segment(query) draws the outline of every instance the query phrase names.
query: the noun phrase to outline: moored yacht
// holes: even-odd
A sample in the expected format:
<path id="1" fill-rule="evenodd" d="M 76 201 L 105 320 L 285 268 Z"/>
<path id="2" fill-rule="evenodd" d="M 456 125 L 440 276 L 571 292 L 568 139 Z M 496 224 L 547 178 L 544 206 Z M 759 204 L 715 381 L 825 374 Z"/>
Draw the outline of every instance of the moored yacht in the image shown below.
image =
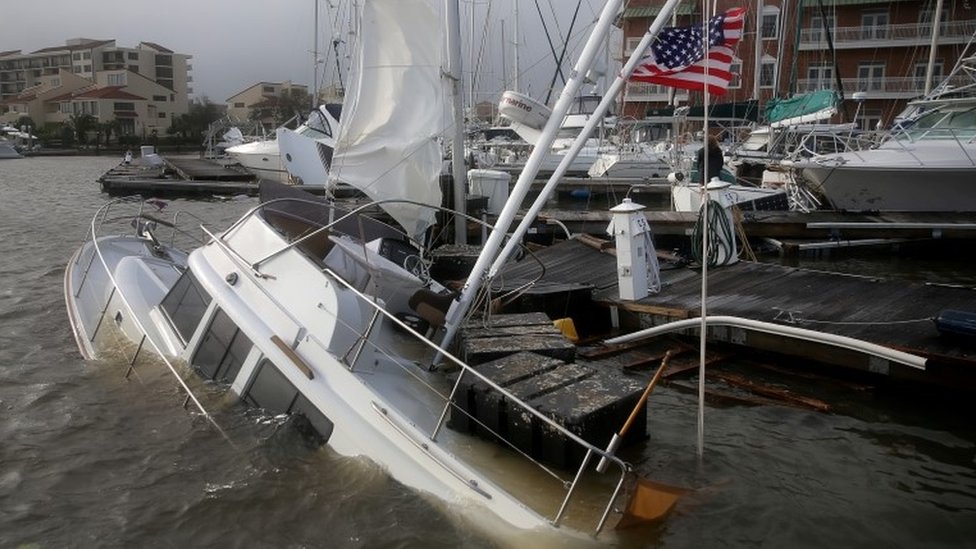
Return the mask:
<path id="1" fill-rule="evenodd" d="M 834 209 L 855 211 L 976 212 L 976 193 L 973 188 L 976 175 L 976 74 L 976 57 L 963 57 L 953 73 L 930 95 L 909 105 L 910 114 L 904 117 L 875 149 L 816 156 L 793 164 L 814 187 L 823 193 Z M 967 83 L 955 87 L 947 85 L 958 75 L 967 79 Z"/>

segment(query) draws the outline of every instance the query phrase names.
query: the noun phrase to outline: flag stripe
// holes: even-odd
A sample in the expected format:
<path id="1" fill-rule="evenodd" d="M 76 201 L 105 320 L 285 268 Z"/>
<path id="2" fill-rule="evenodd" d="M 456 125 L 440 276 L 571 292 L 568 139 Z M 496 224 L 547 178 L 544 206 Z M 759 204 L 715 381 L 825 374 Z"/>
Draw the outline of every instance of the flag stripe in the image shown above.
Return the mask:
<path id="1" fill-rule="evenodd" d="M 659 84 L 684 89 L 703 91 L 717 95 L 724 94 L 733 76 L 730 69 L 734 56 L 733 49 L 741 38 L 744 26 L 745 8 L 734 8 L 710 19 L 707 28 L 709 46 L 707 58 L 702 48 L 704 25 L 663 29 L 648 49 L 630 80 Z"/>

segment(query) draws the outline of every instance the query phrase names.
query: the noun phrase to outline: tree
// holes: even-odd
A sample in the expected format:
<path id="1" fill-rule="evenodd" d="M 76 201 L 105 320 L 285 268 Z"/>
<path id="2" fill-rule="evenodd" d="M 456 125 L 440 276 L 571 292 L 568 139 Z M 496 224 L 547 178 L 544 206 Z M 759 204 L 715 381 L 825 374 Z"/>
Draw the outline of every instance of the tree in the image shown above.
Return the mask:
<path id="1" fill-rule="evenodd" d="M 31 117 L 25 115 L 18 118 L 14 124 L 15 127 L 19 129 L 22 128 L 38 128 Z"/>
<path id="2" fill-rule="evenodd" d="M 169 135 L 177 135 L 184 141 L 194 141 L 202 143 L 203 137 L 208 130 L 211 123 L 221 118 L 223 114 L 220 106 L 213 103 L 205 96 L 193 101 L 190 105 L 187 113 L 173 118 L 170 127 L 165 131 Z"/>
<path id="3" fill-rule="evenodd" d="M 67 122 L 67 124 L 74 133 L 78 143 L 83 145 L 87 143 L 87 139 L 88 133 L 97 129 L 97 119 L 90 114 L 72 114 Z"/>
<path id="4" fill-rule="evenodd" d="M 311 95 L 306 91 L 299 88 L 290 88 L 280 95 L 271 97 L 266 101 L 252 107 L 249 119 L 265 122 L 269 122 L 275 126 L 280 126 L 296 116 L 302 116 L 308 112 L 308 106 L 311 101 Z"/>

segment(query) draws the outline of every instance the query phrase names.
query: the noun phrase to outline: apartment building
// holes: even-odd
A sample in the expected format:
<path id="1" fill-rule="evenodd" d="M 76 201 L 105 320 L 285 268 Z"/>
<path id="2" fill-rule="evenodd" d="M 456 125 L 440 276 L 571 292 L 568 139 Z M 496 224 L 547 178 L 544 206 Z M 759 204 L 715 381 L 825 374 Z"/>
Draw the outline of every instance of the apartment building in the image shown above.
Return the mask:
<path id="1" fill-rule="evenodd" d="M 925 93 L 933 33 L 937 33 L 931 85 L 938 85 L 949 73 L 976 31 L 976 0 L 943 0 L 938 28 L 934 25 L 936 0 L 718 0 L 718 11 L 743 6 L 747 8 L 746 27 L 732 66 L 735 76 L 726 95 L 709 99 L 713 103 L 757 101 L 761 109 L 771 99 L 825 89 L 838 90 L 844 100 L 834 121 L 856 122 L 865 129 L 888 125 L 905 107 L 908 101 Z M 660 0 L 633 0 L 623 14 L 624 56 L 629 56 L 664 2 Z M 634 82 L 628 84 L 622 97 L 624 114 L 639 117 L 668 105 L 670 90 L 656 85 Z M 675 20 L 677 26 L 697 24 L 703 20 L 702 9 L 704 2 L 682 2 Z M 701 93 L 678 90 L 674 102 L 679 105 L 700 105 L 703 101 Z"/>
<path id="2" fill-rule="evenodd" d="M 308 94 L 308 86 L 300 84 L 296 84 L 290 81 L 283 82 L 259 82 L 233 95 L 226 100 L 227 106 L 227 116 L 233 119 L 249 120 L 253 108 L 273 107 L 283 95 L 290 94 L 292 90 L 298 90 Z M 261 121 L 273 125 L 273 120 L 268 119 Z"/>
<path id="3" fill-rule="evenodd" d="M 79 38 L 66 41 L 65 45 L 45 48 L 29 53 L 18 50 L 0 52 L 0 121 L 12 122 L 23 116 L 29 116 L 38 124 L 62 122 L 73 114 L 91 114 L 100 122 L 118 121 L 125 134 L 141 135 L 163 130 L 170 126 L 172 118 L 188 112 L 192 66 L 188 63 L 192 56 L 176 53 L 154 42 L 142 42 L 131 48 L 117 46 L 115 40 L 97 40 Z"/>

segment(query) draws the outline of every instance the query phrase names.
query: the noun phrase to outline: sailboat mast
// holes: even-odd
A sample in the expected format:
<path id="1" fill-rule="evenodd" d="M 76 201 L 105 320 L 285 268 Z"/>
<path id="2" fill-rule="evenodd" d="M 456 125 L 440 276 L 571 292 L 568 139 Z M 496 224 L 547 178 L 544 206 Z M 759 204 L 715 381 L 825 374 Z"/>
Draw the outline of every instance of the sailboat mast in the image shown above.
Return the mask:
<path id="1" fill-rule="evenodd" d="M 452 156 L 453 204 L 455 212 L 466 212 L 466 179 L 464 159 L 464 126 L 462 84 L 463 75 L 461 57 L 460 20 L 460 0 L 446 0 L 446 6 L 448 37 L 448 50 L 450 54 L 450 75 L 453 109 L 454 131 L 452 137 Z M 467 240 L 466 223 L 463 217 L 457 215 L 455 219 L 454 227 L 455 231 L 454 240 L 456 244 L 466 244 Z"/>
<path id="2" fill-rule="evenodd" d="M 544 156 L 549 150 L 560 127 L 583 82 L 583 76 L 592 64 L 602 45 L 603 39 L 620 10 L 623 0 L 609 0 L 605 5 L 595 26 L 583 49 L 571 75 L 555 104 L 543 130 L 519 177 L 486 242 L 458 298 L 452 303 L 445 320 L 442 347 L 449 345 L 482 286 L 491 264 L 502 247 L 506 234 L 538 173 Z M 439 353 L 434 359 L 435 364 L 442 358 Z"/>
<path id="3" fill-rule="evenodd" d="M 926 96 L 931 92 L 933 79 L 938 35 L 941 22 L 941 16 L 943 0 L 937 0 L 935 11 L 932 18 L 932 23 L 933 27 L 931 35 L 930 48 L 925 82 L 924 95 Z"/>
<path id="4" fill-rule="evenodd" d="M 512 89 L 517 92 L 520 92 L 519 75 L 520 68 L 519 61 L 519 21 L 518 0 L 513 0 L 514 22 L 514 28 L 513 32 L 514 36 L 513 44 L 514 54 L 514 70 L 513 85 Z"/>
<path id="5" fill-rule="evenodd" d="M 316 110 L 318 101 L 318 79 L 319 59 L 318 42 L 319 4 L 318 0 L 313 0 L 314 4 L 314 20 L 313 27 L 314 31 L 313 48 L 313 63 L 314 67 L 311 103 L 311 109 Z"/>

